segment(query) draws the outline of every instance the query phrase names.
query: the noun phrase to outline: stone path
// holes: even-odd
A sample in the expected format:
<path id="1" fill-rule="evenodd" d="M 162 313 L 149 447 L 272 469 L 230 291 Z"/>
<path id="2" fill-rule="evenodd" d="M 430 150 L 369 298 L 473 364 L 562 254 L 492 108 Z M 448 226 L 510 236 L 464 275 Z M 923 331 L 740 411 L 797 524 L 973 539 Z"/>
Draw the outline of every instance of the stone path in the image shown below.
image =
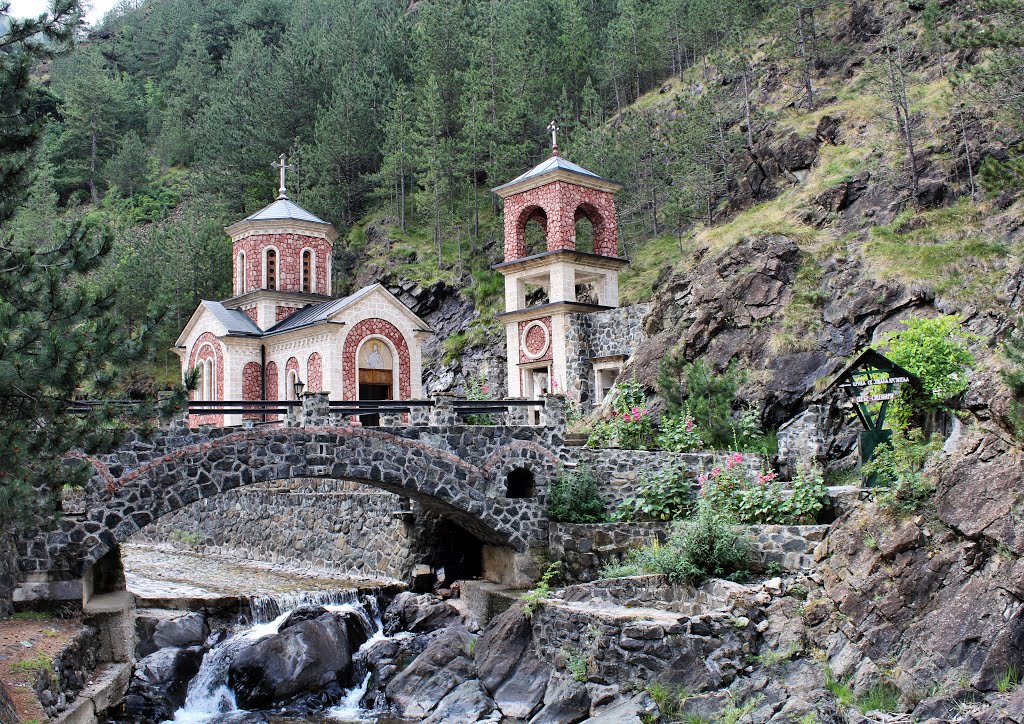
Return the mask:
<path id="1" fill-rule="evenodd" d="M 205 599 L 287 593 L 303 591 L 394 585 L 396 581 L 389 579 L 358 578 L 316 569 L 301 569 L 196 552 L 188 552 L 168 547 L 151 545 L 123 544 L 121 549 L 128 589 L 141 599 L 190 598 L 201 598 Z"/>

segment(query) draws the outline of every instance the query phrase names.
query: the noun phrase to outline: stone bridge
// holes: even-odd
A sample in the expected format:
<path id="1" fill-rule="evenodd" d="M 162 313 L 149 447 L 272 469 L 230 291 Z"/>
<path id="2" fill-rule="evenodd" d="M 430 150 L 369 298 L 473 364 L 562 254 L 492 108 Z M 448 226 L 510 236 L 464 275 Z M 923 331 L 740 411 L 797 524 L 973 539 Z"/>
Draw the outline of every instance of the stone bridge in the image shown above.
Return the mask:
<path id="1" fill-rule="evenodd" d="M 380 428 L 351 425 L 349 416 L 332 412 L 326 395 L 310 394 L 280 425 L 190 429 L 184 416 L 147 438 L 135 433 L 114 453 L 89 459 L 95 471 L 86 489 L 82 514 L 63 514 L 52 527 L 27 532 L 18 544 L 19 578 L 23 584 L 52 587 L 56 584 L 79 582 L 99 560 L 147 524 L 196 501 L 250 484 L 297 478 L 325 478 L 351 480 L 402 495 L 448 517 L 487 545 L 505 553 L 505 566 L 522 566 L 530 550 L 546 545 L 547 525 L 543 504 L 546 485 L 572 457 L 564 441 L 564 399 L 550 395 L 545 401 L 540 424 L 469 425 L 460 421 L 453 408 L 441 397 L 427 415 L 413 415 L 413 423 L 401 424 L 401 415 L 384 416 Z"/>

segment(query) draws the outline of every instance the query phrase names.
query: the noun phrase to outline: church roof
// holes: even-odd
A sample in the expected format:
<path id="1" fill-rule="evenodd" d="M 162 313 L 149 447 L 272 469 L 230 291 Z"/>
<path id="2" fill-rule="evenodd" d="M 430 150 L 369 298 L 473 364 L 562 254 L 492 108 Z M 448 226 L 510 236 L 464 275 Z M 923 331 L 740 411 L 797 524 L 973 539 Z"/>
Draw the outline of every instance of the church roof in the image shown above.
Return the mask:
<path id="1" fill-rule="evenodd" d="M 604 178 L 560 156 L 552 156 L 509 182 L 492 189 L 494 193 L 510 187 L 522 184 L 559 171 L 573 175 L 605 184 L 611 184 L 618 186 L 617 182 Z"/>
<path id="2" fill-rule="evenodd" d="M 278 198 L 274 202 L 244 219 L 246 221 L 289 220 L 310 222 L 329 225 L 329 223 L 319 218 L 296 204 L 287 198 Z"/>
<path id="3" fill-rule="evenodd" d="M 363 288 L 348 296 L 310 305 L 296 312 L 267 330 L 264 334 L 268 335 L 281 333 L 327 321 L 333 314 L 364 296 L 379 285 L 374 284 Z"/>
<path id="4" fill-rule="evenodd" d="M 201 302 L 227 330 L 228 334 L 235 335 L 261 336 L 262 332 L 249 316 L 239 309 L 229 309 L 219 302 L 205 300 Z"/>

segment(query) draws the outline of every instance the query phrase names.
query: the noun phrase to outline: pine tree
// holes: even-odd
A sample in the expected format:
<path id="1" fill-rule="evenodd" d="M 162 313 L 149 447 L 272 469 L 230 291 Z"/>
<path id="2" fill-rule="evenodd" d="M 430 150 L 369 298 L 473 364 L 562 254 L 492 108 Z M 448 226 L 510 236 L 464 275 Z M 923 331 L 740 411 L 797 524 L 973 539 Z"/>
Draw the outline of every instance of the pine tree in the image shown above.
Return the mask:
<path id="1" fill-rule="evenodd" d="M 395 209 L 400 229 L 404 232 L 407 227 L 406 215 L 408 194 L 412 183 L 413 155 L 412 101 L 410 91 L 402 84 L 396 91 L 384 114 L 382 157 L 381 165 L 374 177 L 378 196 L 392 200 L 395 204 Z"/>
<path id="2" fill-rule="evenodd" d="M 108 181 L 119 189 L 122 195 L 132 197 L 138 189 L 147 182 L 149 174 L 149 162 L 144 145 L 138 134 L 134 130 L 127 133 L 117 151 L 108 163 L 106 169 L 106 176 Z"/>
<path id="3" fill-rule="evenodd" d="M 143 334 L 131 340 L 118 331 L 118 321 L 110 313 L 115 291 L 94 278 L 111 246 L 111 236 L 80 225 L 64 238 L 15 240 L 10 224 L 14 206 L 26 195 L 25 167 L 38 148 L 39 118 L 32 116 L 29 101 L 35 92 L 25 71 L 33 61 L 48 56 L 55 46 L 44 46 L 33 38 L 40 32 L 56 44 L 67 40 L 78 9 L 76 3 L 57 3 L 56 15 L 27 22 L 9 22 L 5 5 L 0 5 L 0 26 L 8 29 L 0 38 L 0 98 L 14 123 L 0 128 L 0 168 L 7 169 L 0 181 L 0 267 L 4 272 L 0 277 L 0 459 L 0 521 L 6 530 L 50 516 L 55 509 L 54 496 L 62 484 L 81 484 L 87 480 L 91 468 L 66 457 L 73 449 L 89 453 L 108 447 L 128 425 L 140 425 L 146 411 L 103 406 L 81 417 L 68 413 L 68 401 L 83 395 L 98 397 L 108 394 L 117 387 L 119 370 L 138 361 L 149 335 Z"/>

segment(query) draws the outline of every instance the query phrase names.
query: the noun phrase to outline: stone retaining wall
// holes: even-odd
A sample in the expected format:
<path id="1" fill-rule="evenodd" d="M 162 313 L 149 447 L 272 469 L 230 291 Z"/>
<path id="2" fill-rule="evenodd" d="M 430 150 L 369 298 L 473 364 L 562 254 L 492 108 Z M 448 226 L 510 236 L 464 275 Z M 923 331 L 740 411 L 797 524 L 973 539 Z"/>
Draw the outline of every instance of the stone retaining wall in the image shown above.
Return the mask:
<path id="1" fill-rule="evenodd" d="M 578 448 L 577 456 L 581 464 L 586 464 L 600 484 L 600 488 L 612 509 L 624 500 L 636 496 L 638 487 L 646 475 L 668 470 L 681 464 L 696 477 L 702 472 L 707 471 L 718 465 L 724 465 L 726 460 L 732 453 L 724 452 L 677 453 L 664 451 L 649 451 L 596 448 Z M 758 474 L 765 463 L 761 454 L 743 454 L 742 467 L 752 476 Z"/>
<path id="2" fill-rule="evenodd" d="M 157 520 L 132 537 L 133 542 L 167 543 L 185 549 L 199 548 L 206 551 L 276 563 L 301 564 L 349 573 L 406 579 L 412 566 L 409 528 L 397 513 L 408 506 L 399 495 L 346 481 L 302 479 L 252 485 L 199 501 Z"/>
<path id="3" fill-rule="evenodd" d="M 566 582 L 587 582 L 597 580 L 601 567 L 622 562 L 629 551 L 646 545 L 655 540 L 665 542 L 670 527 L 669 523 L 628 523 L 582 524 L 552 523 L 549 527 L 549 553 L 552 560 L 561 561 L 560 573 Z M 811 568 L 814 564 L 814 550 L 824 539 L 829 529 L 827 525 L 800 526 L 763 525 L 746 527 L 751 535 L 758 568 L 767 569 L 774 564 L 785 570 L 794 571 Z"/>
<path id="4" fill-rule="evenodd" d="M 34 686 L 35 693 L 47 714 L 52 717 L 67 709 L 85 687 L 97 665 L 97 654 L 99 643 L 96 629 L 90 626 L 83 626 L 67 644 L 52 660 L 52 669 L 48 668 L 40 670 Z"/>

